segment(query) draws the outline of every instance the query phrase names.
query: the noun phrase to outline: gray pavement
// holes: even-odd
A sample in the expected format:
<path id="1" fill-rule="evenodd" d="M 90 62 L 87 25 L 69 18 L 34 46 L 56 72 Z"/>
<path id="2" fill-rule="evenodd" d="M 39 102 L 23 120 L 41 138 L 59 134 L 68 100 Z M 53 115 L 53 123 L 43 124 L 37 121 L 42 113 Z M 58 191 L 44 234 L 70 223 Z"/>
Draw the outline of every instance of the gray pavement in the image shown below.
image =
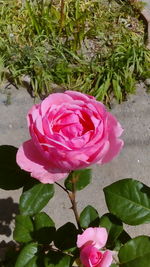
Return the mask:
<path id="1" fill-rule="evenodd" d="M 107 211 L 102 190 L 102 188 L 122 178 L 135 178 L 150 186 L 150 121 L 150 95 L 146 93 L 142 83 L 138 87 L 136 95 L 131 95 L 128 100 L 120 105 L 114 104 L 111 112 L 116 115 L 116 116 L 124 128 L 123 138 L 125 142 L 124 148 L 119 156 L 111 162 L 102 166 L 93 166 L 93 176 L 92 185 L 89 186 L 82 191 L 78 193 L 77 199 L 79 212 L 87 205 L 92 205 L 99 211 L 100 215 Z M 29 138 L 28 131 L 26 124 L 26 114 L 28 110 L 33 104 L 33 100 L 26 91 L 25 89 L 16 90 L 15 88 L 7 89 L 7 96 L 1 88 L 0 93 L 0 145 L 4 144 L 17 146 L 18 147 L 21 143 Z M 12 238 L 11 231 L 14 227 L 14 223 L 12 219 L 13 215 L 16 213 L 17 205 L 21 191 L 21 190 L 10 191 L 0 190 L 0 204 L 1 208 L 0 217 L 0 225 L 4 226 L 0 232 L 0 241 L 4 240 L 8 241 Z M 64 192 L 60 188 L 56 188 L 56 192 L 54 197 L 45 209 L 46 212 L 56 221 L 56 225 L 59 226 L 68 221 L 74 222 L 74 217 L 70 208 L 70 204 Z M 146 225 L 136 227 L 126 226 L 129 232 L 132 236 L 144 234 L 150 234 L 150 228 L 148 224 Z M 9 101 L 11 105 L 6 105 Z"/>
<path id="2" fill-rule="evenodd" d="M 142 0 L 142 2 L 146 3 L 146 7 L 150 10 L 150 0 Z"/>

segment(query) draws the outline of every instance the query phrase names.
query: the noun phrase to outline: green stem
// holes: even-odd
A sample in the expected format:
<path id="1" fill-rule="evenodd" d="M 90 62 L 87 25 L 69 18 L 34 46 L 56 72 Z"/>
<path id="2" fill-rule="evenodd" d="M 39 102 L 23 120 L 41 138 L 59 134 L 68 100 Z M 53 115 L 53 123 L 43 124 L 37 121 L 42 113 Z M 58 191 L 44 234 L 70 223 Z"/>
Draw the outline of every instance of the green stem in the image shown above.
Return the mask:
<path id="1" fill-rule="evenodd" d="M 72 207 L 71 207 L 74 213 L 74 214 L 77 224 L 79 230 L 83 230 L 82 229 L 80 225 L 79 219 L 79 215 L 77 210 L 76 195 L 75 185 L 73 182 L 72 187 L 73 185 L 72 190 L 72 192 L 70 192 L 64 187 L 60 184 L 56 182 L 54 183 L 56 184 L 60 187 L 67 193 L 69 198 L 72 205 Z"/>

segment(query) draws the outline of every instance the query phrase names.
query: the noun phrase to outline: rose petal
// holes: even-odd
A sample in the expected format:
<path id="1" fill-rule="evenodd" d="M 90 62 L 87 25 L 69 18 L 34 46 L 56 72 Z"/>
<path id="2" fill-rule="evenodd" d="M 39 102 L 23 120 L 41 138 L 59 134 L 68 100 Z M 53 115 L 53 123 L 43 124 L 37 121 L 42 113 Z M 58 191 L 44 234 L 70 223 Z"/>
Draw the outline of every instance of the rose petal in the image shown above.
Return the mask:
<path id="1" fill-rule="evenodd" d="M 124 142 L 122 140 L 118 139 L 111 139 L 109 143 L 110 145 L 109 150 L 108 150 L 106 155 L 104 156 L 102 160 L 98 161 L 97 164 L 99 163 L 102 164 L 110 162 L 113 158 L 117 156 L 120 152 L 121 151 L 124 144 Z"/>
<path id="2" fill-rule="evenodd" d="M 107 112 L 107 116 L 108 120 L 107 122 L 108 126 L 108 130 L 109 130 L 114 133 L 112 134 L 117 137 L 121 137 L 120 136 L 123 132 L 123 130 L 120 124 L 117 120 L 111 113 Z"/>
<path id="3" fill-rule="evenodd" d="M 17 153 L 17 158 L 16 156 L 17 163 L 21 168 L 29 172 L 31 172 L 31 176 L 39 180 L 40 182 L 45 183 L 49 183 L 51 184 L 55 182 L 68 176 L 69 173 L 63 171 L 57 170 L 55 166 L 49 166 L 49 162 L 45 160 L 40 153 L 36 148 L 32 141 L 33 140 L 28 140 L 20 147 Z"/>
<path id="4" fill-rule="evenodd" d="M 112 114 L 108 113 L 108 119 L 107 123 L 108 131 L 107 129 L 109 136 L 108 134 L 108 139 L 110 146 L 108 151 L 104 158 L 103 158 L 101 163 L 106 163 L 110 161 L 119 154 L 124 144 L 123 140 L 119 139 L 118 137 L 122 134 L 123 130 L 120 124 Z"/>
<path id="5" fill-rule="evenodd" d="M 91 267 L 95 266 L 95 267 L 97 266 L 98 267 L 100 262 L 101 262 L 101 260 L 103 256 L 102 251 L 101 253 L 98 249 L 91 245 L 86 245 L 88 246 L 83 247 L 83 249 L 81 249 L 80 254 L 80 259 L 82 263 L 85 267 Z"/>
<path id="6" fill-rule="evenodd" d="M 68 103 L 72 101 L 72 99 L 69 95 L 62 93 L 53 93 L 55 94 L 51 94 L 46 98 L 42 101 L 40 106 L 41 108 L 41 115 L 43 116 L 49 109 L 51 105 L 60 105 L 64 103 Z"/>
<path id="7" fill-rule="evenodd" d="M 85 102 L 86 100 L 86 102 L 93 99 L 94 101 L 95 99 L 95 97 L 88 95 L 75 91 L 71 91 L 67 90 L 69 91 L 65 91 L 65 94 L 72 97 L 74 100 L 81 100 Z"/>
<path id="8" fill-rule="evenodd" d="M 40 116 L 39 111 L 40 104 L 37 104 L 33 106 L 29 111 L 27 115 L 27 120 L 28 126 L 29 128 L 31 124 Z"/>
<path id="9" fill-rule="evenodd" d="M 82 234 L 77 236 L 77 247 L 80 248 L 85 245 L 88 244 L 94 245 L 97 249 L 99 249 L 105 246 L 107 239 L 108 236 L 107 233 L 106 229 L 102 227 L 94 227 L 96 228 L 89 227 L 91 228 L 87 228 Z"/>
<path id="10" fill-rule="evenodd" d="M 110 267 L 111 264 L 113 260 L 113 256 L 112 258 L 113 253 L 111 251 L 107 250 L 108 251 L 104 252 L 103 257 L 99 265 L 97 266 L 100 267 Z"/>

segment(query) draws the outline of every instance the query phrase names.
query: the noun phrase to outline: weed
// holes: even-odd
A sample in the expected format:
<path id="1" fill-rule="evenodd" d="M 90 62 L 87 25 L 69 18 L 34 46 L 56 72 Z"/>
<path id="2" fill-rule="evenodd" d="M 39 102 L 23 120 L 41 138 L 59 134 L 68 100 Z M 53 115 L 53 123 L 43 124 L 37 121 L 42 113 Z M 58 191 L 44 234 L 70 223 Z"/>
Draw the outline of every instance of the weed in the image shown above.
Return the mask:
<path id="1" fill-rule="evenodd" d="M 43 97 L 52 92 L 54 83 L 65 89 L 76 90 L 94 95 L 98 99 L 103 101 L 109 105 L 113 96 L 119 102 L 125 100 L 128 94 L 135 92 L 135 84 L 138 80 L 149 77 L 150 73 L 150 53 L 144 46 L 144 26 L 139 20 L 135 9 L 128 5 L 128 1 L 86 0 L 58 0 L 56 1 L 40 0 L 0 0 L 0 79 L 3 80 L 5 72 L 9 72 L 13 80 L 16 84 L 21 82 L 23 76 L 30 76 L 31 86 L 35 96 L 39 95 Z"/>

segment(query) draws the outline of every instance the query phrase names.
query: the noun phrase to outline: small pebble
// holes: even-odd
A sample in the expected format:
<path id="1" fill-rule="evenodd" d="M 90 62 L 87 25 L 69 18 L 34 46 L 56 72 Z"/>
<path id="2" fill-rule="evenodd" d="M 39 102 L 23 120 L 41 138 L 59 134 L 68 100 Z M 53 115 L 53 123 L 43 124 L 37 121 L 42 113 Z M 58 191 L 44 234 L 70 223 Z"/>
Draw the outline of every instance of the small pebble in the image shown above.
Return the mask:
<path id="1" fill-rule="evenodd" d="M 150 86 L 150 78 L 149 78 L 145 80 L 145 84 L 148 86 Z"/>

